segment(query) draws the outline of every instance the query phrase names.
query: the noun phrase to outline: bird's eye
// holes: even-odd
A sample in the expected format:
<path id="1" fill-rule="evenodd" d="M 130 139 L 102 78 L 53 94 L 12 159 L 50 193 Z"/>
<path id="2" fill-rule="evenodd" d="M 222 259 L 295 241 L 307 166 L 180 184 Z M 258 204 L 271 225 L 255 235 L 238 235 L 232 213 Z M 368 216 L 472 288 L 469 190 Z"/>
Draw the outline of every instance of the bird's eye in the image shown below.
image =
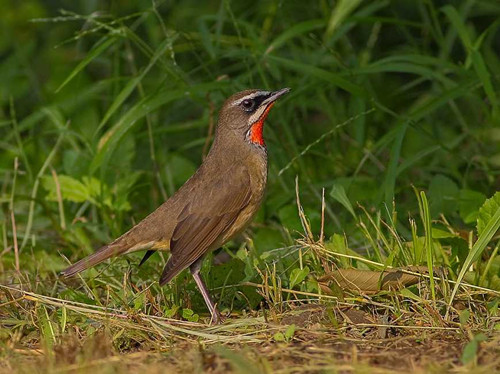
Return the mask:
<path id="1" fill-rule="evenodd" d="M 254 101 L 250 99 L 245 99 L 241 104 L 245 110 L 246 111 L 251 111 L 254 107 L 255 103 Z"/>

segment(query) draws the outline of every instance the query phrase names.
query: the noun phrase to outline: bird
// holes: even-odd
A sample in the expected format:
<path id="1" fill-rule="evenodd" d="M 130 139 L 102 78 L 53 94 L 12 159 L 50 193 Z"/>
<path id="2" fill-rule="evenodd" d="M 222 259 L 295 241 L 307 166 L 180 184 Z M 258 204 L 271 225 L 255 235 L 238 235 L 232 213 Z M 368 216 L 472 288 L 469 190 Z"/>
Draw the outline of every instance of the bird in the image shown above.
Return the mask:
<path id="1" fill-rule="evenodd" d="M 166 284 L 185 269 L 189 269 L 211 315 L 211 323 L 220 324 L 223 320 L 200 273 L 201 266 L 206 255 L 220 247 L 246 229 L 257 212 L 263 200 L 267 179 L 267 150 L 263 135 L 264 122 L 276 100 L 289 92 L 289 87 L 274 91 L 255 89 L 247 90 L 233 94 L 224 103 L 220 111 L 212 145 L 207 155 L 198 169 L 176 192 L 154 211 L 118 238 L 67 268 L 60 274 L 64 277 L 70 277 L 113 257 L 147 249 L 141 264 L 145 261 L 156 251 L 166 251 L 171 253 L 159 280 L 160 287 Z"/>

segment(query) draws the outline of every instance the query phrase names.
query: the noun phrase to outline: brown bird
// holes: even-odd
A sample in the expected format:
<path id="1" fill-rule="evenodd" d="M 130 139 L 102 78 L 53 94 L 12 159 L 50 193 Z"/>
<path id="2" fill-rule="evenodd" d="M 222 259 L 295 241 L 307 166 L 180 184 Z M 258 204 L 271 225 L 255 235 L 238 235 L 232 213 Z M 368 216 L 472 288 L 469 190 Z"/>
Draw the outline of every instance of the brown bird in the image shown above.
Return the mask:
<path id="1" fill-rule="evenodd" d="M 170 251 L 171 255 L 160 278 L 160 285 L 166 284 L 185 268 L 189 268 L 215 323 L 221 322 L 221 317 L 200 274 L 201 265 L 206 254 L 218 248 L 245 229 L 257 211 L 262 201 L 267 179 L 267 152 L 263 137 L 263 124 L 274 102 L 280 97 L 289 92 L 289 87 L 273 92 L 261 90 L 248 90 L 234 94 L 224 104 L 220 112 L 213 144 L 205 160 L 196 172 L 177 192 L 158 208 L 127 232 L 109 244 L 64 270 L 61 275 L 68 277 L 73 275 L 115 256 L 148 249 L 141 264 L 157 250 Z"/>

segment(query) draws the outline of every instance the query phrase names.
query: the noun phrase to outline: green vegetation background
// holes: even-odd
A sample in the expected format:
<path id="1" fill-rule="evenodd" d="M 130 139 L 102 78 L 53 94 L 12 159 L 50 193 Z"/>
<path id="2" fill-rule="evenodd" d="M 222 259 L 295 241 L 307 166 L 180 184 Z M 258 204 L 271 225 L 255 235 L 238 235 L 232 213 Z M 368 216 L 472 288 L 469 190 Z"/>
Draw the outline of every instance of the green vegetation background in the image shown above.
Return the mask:
<path id="1" fill-rule="evenodd" d="M 158 278 L 166 257 L 157 255 L 138 270 L 139 254 L 84 273 L 91 291 L 75 283 L 69 287 L 58 282 L 56 274 L 70 262 L 81 258 L 127 230 L 170 196 L 198 167 L 210 141 L 211 127 L 226 96 L 247 88 L 277 89 L 290 86 L 293 91 L 272 110 L 264 131 L 270 159 L 267 197 L 249 233 L 250 241 L 230 243 L 225 250 L 234 257 L 224 264 L 203 270 L 210 286 L 217 289 L 222 308 L 254 308 L 261 300 L 252 288 L 219 288 L 245 281 L 261 281 L 259 271 L 272 271 L 287 286 L 315 292 L 314 282 L 301 282 L 326 271 L 313 255 L 303 254 L 294 241 L 304 235 L 296 204 L 295 181 L 297 176 L 301 202 L 316 240 L 321 230 L 321 195 L 325 188 L 325 245 L 334 251 L 363 256 L 387 265 L 426 265 L 424 234 L 415 188 L 426 192 L 433 228 L 434 264 L 445 266 L 455 278 L 474 241 L 479 207 L 500 188 L 500 114 L 499 110 L 500 34 L 500 4 L 497 0 L 467 1 L 191 1 L 0 1 L 0 40 L 0 236 L 3 247 L 0 260 L 3 281 L 58 296 L 93 303 L 110 287 L 116 290 L 114 305 L 147 308 L 147 301 L 128 294 L 120 285 L 130 278 L 140 289 Z M 154 285 L 154 293 L 163 297 L 164 314 L 173 314 L 191 298 L 197 312 L 205 308 L 190 277 L 185 273 L 164 289 Z M 494 242 L 481 255 L 468 282 L 499 290 L 500 258 Z M 14 246 L 18 246 L 21 275 L 15 275 Z M 357 261 L 342 260 L 338 265 L 362 267 Z M 413 234 L 409 218 L 417 222 Z M 383 231 L 389 240 L 380 240 Z"/>

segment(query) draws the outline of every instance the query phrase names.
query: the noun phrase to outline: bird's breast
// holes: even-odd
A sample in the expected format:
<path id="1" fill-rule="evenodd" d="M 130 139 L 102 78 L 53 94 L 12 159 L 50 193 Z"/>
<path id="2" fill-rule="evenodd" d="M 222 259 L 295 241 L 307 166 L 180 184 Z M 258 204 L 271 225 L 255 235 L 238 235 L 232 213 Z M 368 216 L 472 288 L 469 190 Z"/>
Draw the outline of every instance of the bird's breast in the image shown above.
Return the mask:
<path id="1" fill-rule="evenodd" d="M 248 164 L 248 171 L 250 176 L 250 180 L 252 195 L 249 204 L 244 208 L 240 212 L 234 223 L 223 236 L 222 243 L 226 242 L 243 231 L 249 224 L 260 208 L 264 196 L 267 180 L 267 161 L 264 157 L 256 160 L 251 160 Z"/>

